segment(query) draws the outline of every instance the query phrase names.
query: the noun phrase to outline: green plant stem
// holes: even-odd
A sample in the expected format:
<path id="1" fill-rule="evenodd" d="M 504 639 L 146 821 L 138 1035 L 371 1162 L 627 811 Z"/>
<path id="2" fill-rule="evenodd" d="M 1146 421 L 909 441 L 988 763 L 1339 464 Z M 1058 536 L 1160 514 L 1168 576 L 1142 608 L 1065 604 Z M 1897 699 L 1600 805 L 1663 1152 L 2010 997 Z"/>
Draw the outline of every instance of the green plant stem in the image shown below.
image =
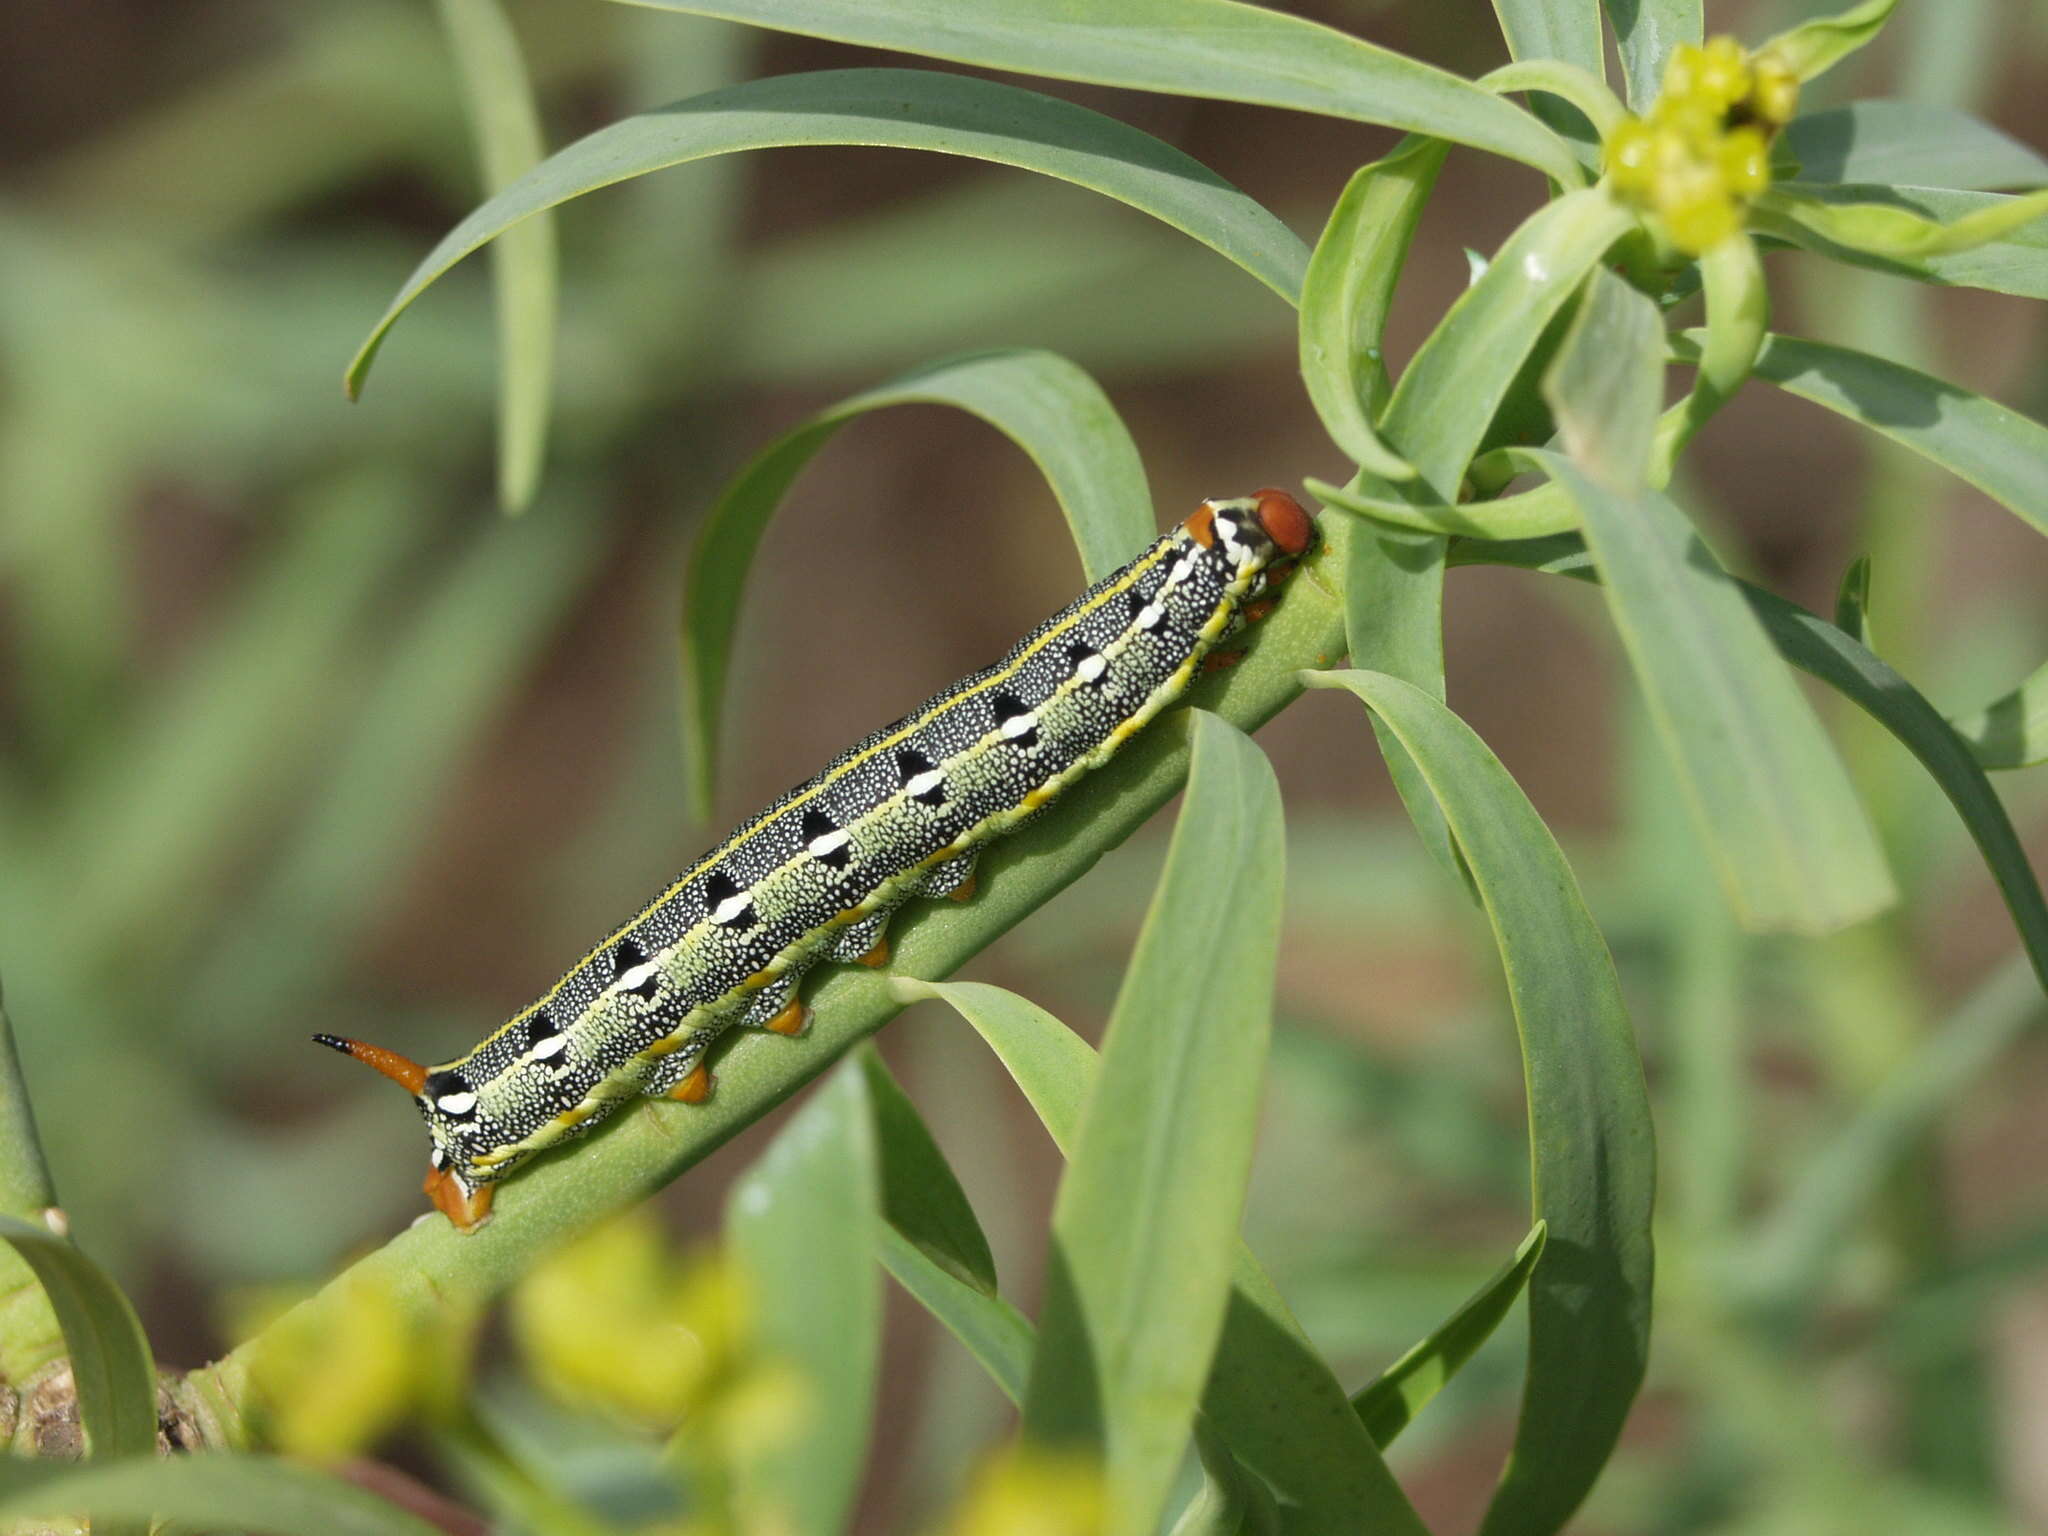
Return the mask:
<path id="1" fill-rule="evenodd" d="M 437 1216 L 412 1226 L 344 1272 L 301 1306 L 328 1309 L 354 1280 L 372 1278 L 406 1314 L 423 1318 L 482 1302 L 508 1286 L 545 1250 L 608 1215 L 645 1199 L 802 1088 L 902 1009 L 889 988 L 892 975 L 942 979 L 1082 875 L 1181 789 L 1188 768 L 1189 738 L 1184 716 L 1162 721 L 1067 795 L 1053 814 L 990 848 L 974 902 L 920 904 L 900 917 L 892 934 L 896 955 L 886 971 L 832 966 L 808 995 L 817 1022 L 800 1042 L 746 1032 L 716 1054 L 717 1090 L 704 1106 L 650 1103 L 610 1120 L 590 1141 L 537 1163 L 503 1186 L 492 1222 L 465 1238 Z M 1197 686 L 1193 700 L 1248 731 L 1262 725 L 1302 691 L 1297 672 L 1330 666 L 1344 652 L 1341 572 L 1353 532 L 1344 519 L 1329 519 L 1322 548 L 1304 563 L 1275 612 L 1261 623 L 1245 661 Z M 243 1402 L 258 1336 L 188 1378 L 182 1390 L 205 1401 L 221 1418 Z"/>
<path id="2" fill-rule="evenodd" d="M 55 1188 L 46 1163 L 4 1001 L 0 999 L 0 1212 L 31 1220 L 43 1220 L 43 1213 L 58 1205 Z"/>

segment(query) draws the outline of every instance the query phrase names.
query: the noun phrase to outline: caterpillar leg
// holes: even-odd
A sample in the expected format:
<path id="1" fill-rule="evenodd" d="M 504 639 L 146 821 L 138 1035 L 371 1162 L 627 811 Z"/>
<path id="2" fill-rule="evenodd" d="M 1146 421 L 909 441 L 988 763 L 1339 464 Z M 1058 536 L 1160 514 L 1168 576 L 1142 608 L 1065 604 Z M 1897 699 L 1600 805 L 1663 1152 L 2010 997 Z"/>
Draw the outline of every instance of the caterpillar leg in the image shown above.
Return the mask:
<path id="1" fill-rule="evenodd" d="M 791 996 L 781 1009 L 771 1017 L 761 1021 L 758 1027 L 789 1037 L 801 1036 L 807 1030 L 812 1020 L 812 1010 L 804 1006 L 798 997 Z"/>
<path id="2" fill-rule="evenodd" d="M 681 1079 L 665 1091 L 662 1096 L 675 1101 L 692 1104 L 702 1103 L 709 1098 L 715 1082 L 703 1057 L 699 1056 L 695 1063 Z"/>
<path id="3" fill-rule="evenodd" d="M 445 1214 L 458 1231 L 467 1234 L 473 1232 L 488 1220 L 496 1185 L 487 1183 L 468 1188 L 451 1170 L 433 1167 L 425 1178 L 423 1189 L 435 1207 Z"/>
<path id="4" fill-rule="evenodd" d="M 845 927 L 827 952 L 833 961 L 857 963 L 878 967 L 887 963 L 890 951 L 884 932 L 890 913 L 878 912 Z"/>
<path id="5" fill-rule="evenodd" d="M 979 848 L 937 863 L 926 871 L 917 888 L 920 895 L 933 898 L 948 897 L 957 901 L 964 901 L 970 898 L 976 886 L 976 866 L 980 853 Z"/>
<path id="6" fill-rule="evenodd" d="M 715 1080 L 708 1070 L 708 1048 L 714 1036 L 714 1032 L 700 1031 L 683 1041 L 670 1053 L 656 1058 L 641 1090 L 646 1097 L 664 1097 L 687 1103 L 699 1103 L 708 1098 Z"/>

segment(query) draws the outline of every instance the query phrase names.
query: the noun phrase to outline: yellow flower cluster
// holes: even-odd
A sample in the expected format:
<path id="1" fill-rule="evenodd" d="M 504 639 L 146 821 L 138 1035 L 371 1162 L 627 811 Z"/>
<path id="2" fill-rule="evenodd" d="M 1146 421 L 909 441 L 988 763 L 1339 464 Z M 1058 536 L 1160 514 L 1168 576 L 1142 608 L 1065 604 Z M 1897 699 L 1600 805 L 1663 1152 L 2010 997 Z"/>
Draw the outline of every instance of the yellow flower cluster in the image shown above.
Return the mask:
<path id="1" fill-rule="evenodd" d="M 1746 204 L 1769 186 L 1769 142 L 1796 110 L 1799 82 L 1791 68 L 1767 51 L 1752 55 L 1731 37 L 1719 36 L 1702 45 L 1679 45 L 1668 62 L 1662 89 L 1647 118 L 1628 117 L 1607 137 L 1604 165 L 1610 185 L 1623 198 L 1654 213 L 1671 245 L 1690 256 L 1699 254 L 1741 230 Z"/>

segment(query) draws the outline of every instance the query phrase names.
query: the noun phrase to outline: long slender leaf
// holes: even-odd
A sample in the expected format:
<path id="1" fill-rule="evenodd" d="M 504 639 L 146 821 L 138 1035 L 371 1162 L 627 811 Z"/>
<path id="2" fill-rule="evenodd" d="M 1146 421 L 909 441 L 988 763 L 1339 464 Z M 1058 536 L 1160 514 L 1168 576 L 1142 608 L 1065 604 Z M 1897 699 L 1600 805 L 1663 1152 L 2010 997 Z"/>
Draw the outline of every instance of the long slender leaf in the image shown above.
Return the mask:
<path id="1" fill-rule="evenodd" d="M 1548 1226 L 1539 1220 L 1517 1248 L 1516 1253 L 1440 1326 L 1415 1345 L 1353 1397 L 1353 1407 L 1377 1444 L 1386 1449 L 1491 1335 L 1523 1292 L 1543 1252 Z"/>
<path id="2" fill-rule="evenodd" d="M 2012 769 L 2048 761 L 2048 663 L 2044 663 L 2013 689 L 1973 714 L 1950 719 L 1954 730 L 1965 740 L 1978 763 L 1987 769 Z"/>
<path id="3" fill-rule="evenodd" d="M 1584 71 L 1595 80 L 1604 80 L 1605 60 L 1599 0 L 1494 0 L 1494 7 L 1512 58 L 1518 61 L 1562 61 Z M 1539 103 L 1537 112 L 1555 127 L 1564 126 Z"/>
<path id="4" fill-rule="evenodd" d="M 386 1500 L 337 1479 L 289 1462 L 265 1457 L 201 1454 L 159 1460 L 150 1454 L 110 1463 L 53 1463 L 0 1458 L 0 1516 L 12 1521 L 49 1521 L 68 1516 L 89 1515 L 96 1520 L 145 1524 L 156 1517 L 193 1530 L 259 1530 L 283 1536 L 437 1536 L 437 1528 Z"/>
<path id="5" fill-rule="evenodd" d="M 75 1385 L 81 1419 L 93 1456 L 109 1460 L 155 1454 L 157 1426 L 155 1368 L 147 1339 L 129 1300 L 99 1266 L 68 1240 L 39 1224 L 0 1214 L 0 1239 L 10 1244 L 40 1282 L 61 1327 Z"/>
<path id="6" fill-rule="evenodd" d="M 614 123 L 566 147 L 469 214 L 419 264 L 364 342 L 346 373 L 350 392 L 357 391 L 388 329 L 417 296 L 458 261 L 522 220 L 585 193 L 646 173 L 724 153 L 801 145 L 867 145 L 930 150 L 1029 169 L 1095 190 L 1129 204 L 1209 245 L 1292 302 L 1298 292 L 1307 254 L 1298 239 L 1260 205 L 1187 156 L 1135 128 L 1078 106 L 1011 86 L 933 71 L 857 69 L 778 76 L 737 84 Z"/>
<path id="7" fill-rule="evenodd" d="M 1157 892 L 1147 916 L 1106 1034 L 1102 1066 L 1054 1212 L 1052 1277 L 1024 1411 L 1025 1434 L 1049 1445 L 1072 1440 L 1100 1426 L 1112 1532 L 1153 1531 L 1187 1442 L 1228 1304 L 1239 1219 L 1250 1170 L 1279 942 L 1284 834 L 1272 768 L 1249 739 L 1212 714 L 1197 712 L 1188 790 Z"/>
<path id="8" fill-rule="evenodd" d="M 1772 37 L 1757 50 L 1783 62 L 1802 82 L 1817 77 L 1847 55 L 1873 42 L 1898 4 L 1898 0 L 1862 0 L 1837 14 L 1810 19 Z"/>
<path id="9" fill-rule="evenodd" d="M 1514 1449 L 1481 1531 L 1489 1534 L 1557 1531 L 1586 1495 L 1613 1448 L 1646 1366 L 1651 1293 L 1654 1141 L 1642 1068 L 1607 948 L 1547 827 L 1483 741 L 1441 703 L 1398 679 L 1366 671 L 1305 673 L 1308 685 L 1352 691 L 1399 736 L 1439 799 L 1485 906 L 1502 962 L 1521 1042 L 1530 1129 L 1533 1214 L 1548 1225 L 1547 1251 L 1530 1280 L 1530 1360 Z"/>
<path id="10" fill-rule="evenodd" d="M 1627 494 L 1648 488 L 1656 427 L 1662 403 L 1663 330 L 1653 303 L 1614 274 L 1596 269 L 1588 279 L 1586 296 L 1547 373 L 1542 387 L 1567 451 L 1586 473 L 1611 489 Z"/>
<path id="11" fill-rule="evenodd" d="M 57 1204 L 57 1197 L 37 1130 L 33 1108 L 15 1043 L 13 1026 L 4 1003 L 0 999 L 0 1214 L 32 1219 Z"/>
<path id="12" fill-rule="evenodd" d="M 1638 114 L 1646 112 L 1661 88 L 1665 67 L 1671 54 L 1679 44 L 1699 44 L 1703 36 L 1702 0 L 1601 0 L 1616 34 L 1630 108 Z"/>
<path id="13" fill-rule="evenodd" d="M 1348 1536 L 1364 1528 L 1419 1536 L 1422 1526 L 1391 1477 L 1333 1375 L 1306 1339 L 1254 1259 L 1239 1245 L 1233 1293 L 1201 1407 L 1237 1457 L 1271 1484 L 1281 1502 L 1289 1531 L 1317 1536 Z M 1052 1015 L 1012 993 L 980 983 L 930 983 L 898 979 L 892 989 L 905 1002 L 930 997 L 952 1006 L 978 1031 L 1010 1072 L 1062 1153 L 1070 1157 L 1099 1066 L 1093 1049 Z"/>
<path id="14" fill-rule="evenodd" d="M 2048 427 L 1985 397 L 1902 364 L 1845 347 L 1771 333 L 1757 359 L 1756 374 L 1780 388 L 1841 414 L 1924 456 L 2000 502 L 2043 533 L 2048 533 L 2048 476 L 2041 471 L 2048 458 Z M 1676 355 L 1689 360 L 1702 337 L 1690 330 L 1674 340 Z"/>
<path id="15" fill-rule="evenodd" d="M 1885 727 L 1920 761 L 1954 807 L 1982 853 L 2044 985 L 2048 988 L 2048 903 L 2007 813 L 1969 746 L 1925 697 L 1900 675 L 1836 626 L 1760 588 L 1737 582 L 1738 589 L 1781 656 L 1837 690 Z M 1519 545 L 1466 545 L 1458 553 L 1461 561 L 1511 564 L 1587 580 L 1599 580 L 1593 561 L 1576 537 L 1565 537 Z"/>
<path id="16" fill-rule="evenodd" d="M 916 1109 L 872 1047 L 866 1047 L 857 1056 L 865 1075 L 878 1163 L 882 1215 L 885 1222 L 928 1259 L 963 1282 L 993 1296 L 997 1286 L 993 1257 L 970 1203 Z"/>
<path id="17" fill-rule="evenodd" d="M 1021 446 L 1045 474 L 1070 525 L 1088 580 L 1096 579 L 1129 559 L 1154 537 L 1151 495 L 1135 446 L 1101 389 L 1076 366 L 1046 352 L 1001 351 L 956 358 L 920 368 L 823 411 L 761 451 L 724 489 L 704 520 L 686 572 L 682 631 L 686 764 L 693 809 L 701 817 L 709 813 L 733 636 L 751 562 L 767 523 L 808 461 L 849 421 L 872 410 L 905 403 L 947 404 L 982 418 Z"/>
<path id="18" fill-rule="evenodd" d="M 902 1287 L 961 1341 L 1013 1403 L 1022 1404 L 1036 1335 L 1030 1323 L 1012 1304 L 964 1281 L 893 1227 L 881 1229 L 880 1260 Z"/>
<path id="19" fill-rule="evenodd" d="M 1241 101 L 1396 127 L 1499 153 L 1570 182 L 1578 172 L 1567 147 L 1538 122 L 1453 75 L 1314 22 L 1230 0 L 980 0 L 965 6 L 942 0 L 634 0 L 658 8 L 716 16 L 854 44 L 886 48 L 996 69 L 1174 94 Z"/>
<path id="20" fill-rule="evenodd" d="M 1968 252 L 2000 240 L 2048 216 L 2048 190 L 2009 197 L 1950 219 L 1935 219 L 1888 201 L 1855 202 L 1811 194 L 1798 183 L 1783 183 L 1761 194 L 1756 205 L 1758 216 L 1770 221 L 1759 226 L 1782 233 L 1789 225 L 1807 231 L 1833 247 L 1844 248 L 1880 259 L 1910 263 Z"/>
<path id="21" fill-rule="evenodd" d="M 530 503 L 539 482 L 550 410 L 557 299 L 557 259 L 552 218 L 543 214 L 506 233 L 492 252 L 500 362 L 499 425 L 499 487 L 506 509 L 523 512 Z M 435 0 L 461 79 L 465 106 L 480 155 L 486 194 L 494 195 L 539 163 L 545 151 L 538 111 L 517 36 L 498 0 Z"/>
<path id="22" fill-rule="evenodd" d="M 1420 217 L 1449 146 L 1444 140 L 1410 137 L 1390 155 L 1356 171 L 1335 205 L 1310 259 L 1300 304 L 1300 369 L 1311 400 L 1333 441 L 1364 470 L 1387 479 L 1412 479 L 1415 470 L 1381 442 L 1371 420 L 1385 389 L 1386 372 L 1380 345 L 1392 295 Z"/>
<path id="23" fill-rule="evenodd" d="M 1622 495 L 1598 485 L 1566 458 L 1545 455 L 1582 512 L 1588 545 L 1600 567 L 1611 613 L 1731 902 L 1742 922 L 1751 929 L 1826 932 L 1867 917 L 1895 899 L 1889 873 L 1850 781 L 1810 706 L 1782 665 L 1736 584 L 1721 569 L 1681 511 L 1658 492 Z"/>
<path id="24" fill-rule="evenodd" d="M 2048 159 L 1973 115 L 1951 107 L 1901 100 L 1871 99 L 1801 116 L 1785 128 L 1774 150 L 1796 158 L 1802 182 L 1879 183 L 1985 191 L 2038 186 L 2048 182 Z"/>
<path id="25" fill-rule="evenodd" d="M 1634 220 L 1602 189 L 1572 191 L 1535 212 L 1506 241 L 1479 279 L 1458 299 L 1403 372 L 1381 422 L 1382 434 L 1419 473 L 1412 490 L 1434 501 L 1456 503 L 1461 479 L 1504 397 L 1545 327 L 1577 290 L 1586 274 Z"/>
<path id="26" fill-rule="evenodd" d="M 801 1413 L 775 1434 L 748 1443 L 736 1469 L 735 1503 L 747 1528 L 787 1531 L 796 1536 L 834 1536 L 846 1528 L 859 1488 L 872 1429 L 881 1326 L 881 1294 L 875 1259 L 879 1193 L 878 1156 L 866 1078 L 859 1062 L 849 1062 L 803 1107 L 732 1191 L 725 1228 L 736 1260 L 747 1276 L 761 1352 L 797 1375 Z"/>
<path id="27" fill-rule="evenodd" d="M 2003 224 L 2012 220 L 2022 199 L 2004 194 L 1901 185 L 1787 183 L 1798 193 L 1800 218 L 1780 211 L 1772 198 L 1761 200 L 1752 210 L 1752 225 L 1759 231 L 1838 260 L 1924 281 L 1985 289 L 2034 299 L 2048 299 L 2048 218 L 2010 226 L 2002 236 L 1968 249 L 1911 256 L 1870 251 L 1830 238 L 1823 203 L 1868 210 L 1874 208 L 1915 216 L 1920 222 L 1906 227 L 1924 234 L 1926 225 L 1953 225 L 1965 219 L 1989 217 Z"/>

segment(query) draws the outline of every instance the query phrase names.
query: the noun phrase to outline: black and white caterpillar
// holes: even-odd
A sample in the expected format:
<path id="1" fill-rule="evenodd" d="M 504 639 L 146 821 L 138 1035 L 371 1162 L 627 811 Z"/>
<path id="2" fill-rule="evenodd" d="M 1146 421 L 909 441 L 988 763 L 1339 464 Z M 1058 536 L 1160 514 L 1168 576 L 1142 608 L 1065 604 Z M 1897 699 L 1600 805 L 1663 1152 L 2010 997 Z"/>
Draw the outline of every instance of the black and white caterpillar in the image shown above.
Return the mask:
<path id="1" fill-rule="evenodd" d="M 819 960 L 887 962 L 884 928 L 895 908 L 915 896 L 969 895 L 980 846 L 1030 817 L 1079 777 L 1102 763 L 1183 691 L 1222 638 L 1263 610 L 1262 591 L 1313 542 L 1314 522 L 1292 497 L 1271 488 L 1234 501 L 1211 501 L 1026 636 L 998 662 L 941 691 L 900 721 L 869 736 L 729 835 L 531 1005 L 458 1060 L 432 1068 L 352 1039 L 314 1037 L 392 1077 L 414 1095 L 432 1136 L 426 1194 L 462 1231 L 487 1219 L 495 1184 L 536 1153 L 587 1130 L 636 1095 L 700 1102 L 711 1090 L 706 1050 L 734 1025 L 798 1035 L 809 1021 L 796 987 Z"/>

